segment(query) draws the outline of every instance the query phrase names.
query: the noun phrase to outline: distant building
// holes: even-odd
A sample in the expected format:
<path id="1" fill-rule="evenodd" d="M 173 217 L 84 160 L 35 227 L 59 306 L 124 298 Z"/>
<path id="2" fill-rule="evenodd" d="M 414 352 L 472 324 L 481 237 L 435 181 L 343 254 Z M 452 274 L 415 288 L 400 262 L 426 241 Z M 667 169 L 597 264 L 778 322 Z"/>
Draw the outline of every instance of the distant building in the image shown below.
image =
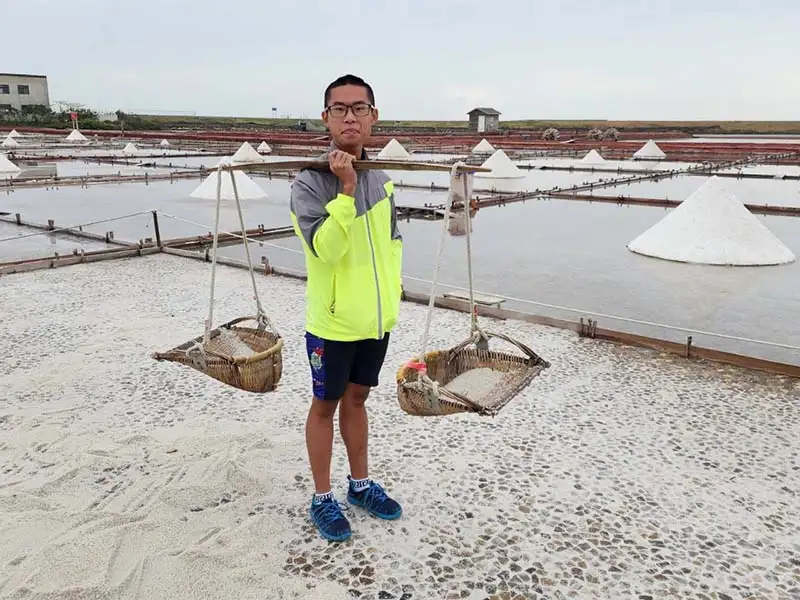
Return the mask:
<path id="1" fill-rule="evenodd" d="M 39 105 L 49 107 L 50 103 L 48 85 L 46 76 L 39 75 L 0 73 L 0 112 L 12 109 L 21 110 L 23 106 Z"/>
<path id="2" fill-rule="evenodd" d="M 469 118 L 469 129 L 479 132 L 489 132 L 499 130 L 499 118 L 500 112 L 492 108 L 483 108 L 479 107 L 468 112 Z"/>
<path id="3" fill-rule="evenodd" d="M 98 111 L 97 114 L 97 120 L 103 122 L 115 122 L 119 120 L 118 115 L 116 111 Z"/>

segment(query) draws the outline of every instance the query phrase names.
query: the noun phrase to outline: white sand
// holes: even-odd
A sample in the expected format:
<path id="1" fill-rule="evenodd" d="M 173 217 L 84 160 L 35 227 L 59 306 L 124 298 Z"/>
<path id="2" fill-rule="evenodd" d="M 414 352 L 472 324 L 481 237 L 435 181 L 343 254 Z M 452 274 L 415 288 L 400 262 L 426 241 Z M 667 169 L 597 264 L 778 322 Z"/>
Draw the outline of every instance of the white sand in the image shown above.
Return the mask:
<path id="1" fill-rule="evenodd" d="M 0 598 L 20 600 L 137 599 L 344 599 L 352 588 L 364 599 L 392 596 L 394 600 L 470 597 L 624 598 L 640 596 L 687 598 L 722 592 L 736 598 L 744 588 L 757 598 L 790 598 L 798 567 L 790 562 L 800 538 L 794 471 L 800 424 L 800 385 L 784 380 L 581 339 L 568 332 L 516 322 L 484 322 L 485 327 L 520 338 L 554 364 L 494 419 L 469 415 L 414 419 L 397 406 L 394 373 L 417 347 L 427 307 L 403 304 L 379 387 L 370 398 L 370 471 L 405 507 L 398 522 L 382 522 L 350 509 L 354 540 L 340 546 L 323 542 L 309 525 L 306 510 L 312 492 L 303 433 L 311 386 L 303 336 L 302 283 L 258 276 L 264 306 L 285 337 L 284 376 L 275 394 L 242 393 L 186 366 L 152 360 L 149 353 L 170 348 L 203 333 L 210 265 L 165 255 L 55 269 L 0 278 L 0 390 Z M 253 312 L 248 272 L 220 266 L 216 285 L 226 299 L 214 325 Z M 446 349 L 463 339 L 470 325 L 467 315 L 436 310 L 429 347 Z M 343 500 L 348 469 L 341 439 L 337 434 L 332 475 L 335 494 Z"/>

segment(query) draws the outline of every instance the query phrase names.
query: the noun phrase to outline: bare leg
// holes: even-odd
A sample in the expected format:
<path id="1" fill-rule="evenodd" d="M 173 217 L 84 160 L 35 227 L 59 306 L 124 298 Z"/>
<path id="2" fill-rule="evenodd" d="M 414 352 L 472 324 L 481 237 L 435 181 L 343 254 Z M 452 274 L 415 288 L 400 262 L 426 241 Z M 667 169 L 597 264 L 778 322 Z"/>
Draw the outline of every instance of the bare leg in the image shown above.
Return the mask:
<path id="1" fill-rule="evenodd" d="M 338 402 L 334 401 L 324 401 L 314 397 L 308 414 L 305 433 L 307 449 L 316 493 L 328 493 L 331 489 L 330 475 L 334 428 L 333 421 Z"/>
<path id="2" fill-rule="evenodd" d="M 353 479 L 363 479 L 368 477 L 368 418 L 365 403 L 371 388 L 349 383 L 341 402 L 339 417 L 340 430 L 346 447 L 350 468 L 350 473 Z"/>

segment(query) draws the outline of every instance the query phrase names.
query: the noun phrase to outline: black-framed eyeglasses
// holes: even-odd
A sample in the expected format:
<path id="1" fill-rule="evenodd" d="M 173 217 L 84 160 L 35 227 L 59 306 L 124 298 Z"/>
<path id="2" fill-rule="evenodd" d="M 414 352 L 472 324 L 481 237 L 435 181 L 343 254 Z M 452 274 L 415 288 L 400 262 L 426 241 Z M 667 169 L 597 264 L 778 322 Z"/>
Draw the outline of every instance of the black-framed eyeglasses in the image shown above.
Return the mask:
<path id="1" fill-rule="evenodd" d="M 335 104 L 329 105 L 326 109 L 331 116 L 338 118 L 343 118 L 347 113 L 349 109 L 352 110 L 354 116 L 359 117 L 363 117 L 369 115 L 373 107 L 371 104 L 360 102 L 351 105 L 339 104 Z"/>

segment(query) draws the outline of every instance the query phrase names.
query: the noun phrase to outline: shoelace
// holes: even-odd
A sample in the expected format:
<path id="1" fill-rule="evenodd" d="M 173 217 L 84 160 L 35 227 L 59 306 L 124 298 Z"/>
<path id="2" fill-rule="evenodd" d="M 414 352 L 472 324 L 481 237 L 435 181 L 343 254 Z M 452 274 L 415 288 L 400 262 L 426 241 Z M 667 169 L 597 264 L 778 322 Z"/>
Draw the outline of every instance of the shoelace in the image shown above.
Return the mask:
<path id="1" fill-rule="evenodd" d="M 346 506 L 336 500 L 324 502 L 317 506 L 322 507 L 317 509 L 318 516 L 319 520 L 323 526 L 328 526 L 340 518 L 344 518 L 343 511 L 348 510 Z"/>
<path id="2" fill-rule="evenodd" d="M 365 504 L 374 506 L 383 504 L 388 498 L 384 490 L 380 484 L 373 482 L 365 492 L 364 501 Z"/>

